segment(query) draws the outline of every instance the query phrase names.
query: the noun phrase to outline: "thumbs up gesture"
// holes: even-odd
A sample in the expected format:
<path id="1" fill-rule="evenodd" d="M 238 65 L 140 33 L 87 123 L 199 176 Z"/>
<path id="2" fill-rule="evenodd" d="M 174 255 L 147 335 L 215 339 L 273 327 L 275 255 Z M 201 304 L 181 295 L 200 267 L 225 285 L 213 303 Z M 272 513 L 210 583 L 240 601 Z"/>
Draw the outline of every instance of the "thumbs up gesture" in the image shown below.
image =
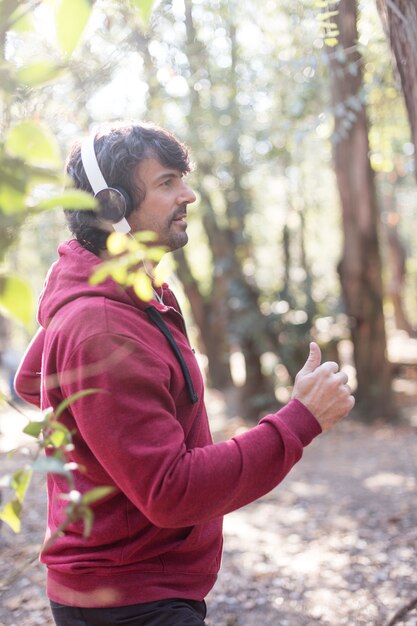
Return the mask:
<path id="1" fill-rule="evenodd" d="M 323 431 L 327 431 L 350 412 L 354 405 L 355 401 L 348 383 L 348 377 L 344 372 L 340 372 L 337 363 L 329 361 L 321 364 L 321 352 L 319 346 L 313 341 L 310 345 L 310 351 L 306 362 L 295 378 L 295 382 L 292 394 L 292 399 L 297 399 L 305 405 L 320 423 Z"/>

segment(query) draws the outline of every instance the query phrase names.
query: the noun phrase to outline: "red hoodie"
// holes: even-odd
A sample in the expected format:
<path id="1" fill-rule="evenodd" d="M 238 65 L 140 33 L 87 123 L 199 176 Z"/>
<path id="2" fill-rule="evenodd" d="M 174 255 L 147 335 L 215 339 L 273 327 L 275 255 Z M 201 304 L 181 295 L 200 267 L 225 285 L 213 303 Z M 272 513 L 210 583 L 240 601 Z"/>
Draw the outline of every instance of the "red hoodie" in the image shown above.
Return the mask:
<path id="1" fill-rule="evenodd" d="M 175 597 L 202 600 L 214 584 L 220 564 L 222 543 L 222 516 L 256 499 L 273 489 L 300 458 L 304 447 L 322 431 L 317 421 L 299 401 L 293 400 L 276 414 L 264 417 L 256 427 L 225 442 L 212 444 L 203 395 L 203 382 L 173 294 L 164 286 L 164 304 L 143 302 L 110 279 L 94 287 L 87 280 L 101 260 L 73 240 L 59 246 L 59 259 L 50 269 L 40 301 L 39 320 L 43 328 L 29 347 L 16 378 L 17 393 L 30 402 L 38 404 L 39 370 L 41 382 L 40 408 L 54 407 L 77 391 L 93 387 L 103 391 L 77 400 L 61 415 L 62 422 L 74 433 L 74 449 L 67 456 L 81 467 L 74 474 L 77 488 L 81 493 L 101 485 L 113 485 L 114 492 L 94 507 L 94 525 L 91 535 L 84 540 L 82 523 L 73 523 L 40 558 L 48 567 L 47 591 L 50 599 L 63 604 L 86 607 L 119 606 Z M 58 495 L 69 490 L 64 476 L 48 474 L 48 538 L 62 522 L 66 503 Z M 145 313 L 149 305 L 160 312 L 181 353 L 198 399 L 192 403 L 180 362 L 166 338 Z"/>

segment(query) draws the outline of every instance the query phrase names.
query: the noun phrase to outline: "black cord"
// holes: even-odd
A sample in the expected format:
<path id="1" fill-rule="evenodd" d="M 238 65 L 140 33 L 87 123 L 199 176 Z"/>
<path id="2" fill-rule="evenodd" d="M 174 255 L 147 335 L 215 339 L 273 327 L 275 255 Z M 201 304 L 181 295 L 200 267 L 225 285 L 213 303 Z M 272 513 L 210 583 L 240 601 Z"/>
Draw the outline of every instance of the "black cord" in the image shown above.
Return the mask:
<path id="1" fill-rule="evenodd" d="M 191 402 L 194 404 L 198 402 L 198 396 L 195 391 L 189 370 L 181 351 L 172 334 L 159 312 L 156 308 L 151 306 L 145 309 L 145 311 L 150 319 L 158 328 L 166 338 L 180 365 L 186 384 Z"/>

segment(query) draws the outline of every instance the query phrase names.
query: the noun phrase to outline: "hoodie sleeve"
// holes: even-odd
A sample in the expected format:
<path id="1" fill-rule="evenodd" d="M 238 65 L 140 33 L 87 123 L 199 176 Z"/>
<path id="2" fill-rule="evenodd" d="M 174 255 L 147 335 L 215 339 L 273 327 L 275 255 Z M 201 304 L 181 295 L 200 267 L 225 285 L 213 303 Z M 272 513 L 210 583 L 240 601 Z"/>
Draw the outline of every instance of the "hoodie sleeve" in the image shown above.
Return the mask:
<path id="1" fill-rule="evenodd" d="M 40 408 L 40 395 L 41 375 L 42 357 L 45 335 L 45 330 L 41 327 L 33 338 L 24 355 L 15 376 L 14 383 L 16 392 L 23 400 Z"/>
<path id="2" fill-rule="evenodd" d="M 170 368 L 156 355 L 144 348 L 139 360 L 125 344 L 125 358 L 110 368 L 107 354 L 115 356 L 121 347 L 114 336 L 102 335 L 91 341 L 86 341 L 72 355 L 67 368 L 77 376 L 70 376 L 62 387 L 67 397 L 83 388 L 97 388 L 105 391 L 80 398 L 70 407 L 80 434 L 96 458 L 117 486 L 152 523 L 160 527 L 183 527 L 207 521 L 232 511 L 266 494 L 282 480 L 302 455 L 303 449 L 321 430 L 319 424 L 310 412 L 298 401 L 294 400 L 276 414 L 266 416 L 257 426 L 225 442 L 187 449 L 181 424 L 176 417 L 177 410 L 170 389 Z M 108 367 L 94 367 L 93 363 L 104 363 L 104 357 Z"/>

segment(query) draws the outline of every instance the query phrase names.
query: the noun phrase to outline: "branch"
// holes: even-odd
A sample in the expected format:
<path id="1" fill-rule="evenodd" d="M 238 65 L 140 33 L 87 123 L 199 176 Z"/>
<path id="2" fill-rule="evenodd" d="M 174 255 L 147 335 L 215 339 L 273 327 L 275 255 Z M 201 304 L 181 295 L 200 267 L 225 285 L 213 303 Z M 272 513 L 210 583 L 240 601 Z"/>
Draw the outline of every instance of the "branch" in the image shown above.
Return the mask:
<path id="1" fill-rule="evenodd" d="M 50 536 L 44 546 L 42 547 L 41 552 L 42 555 L 46 553 L 53 544 L 57 538 L 61 536 L 64 533 L 71 521 L 67 515 L 65 518 L 52 534 Z"/>
<path id="2" fill-rule="evenodd" d="M 385 0 L 387 5 L 396 16 L 406 24 L 407 24 L 407 20 L 403 13 L 401 13 L 400 9 L 394 4 L 393 0 Z"/>
<path id="3" fill-rule="evenodd" d="M 193 274 L 184 252 L 182 248 L 175 251 L 174 255 L 177 265 L 179 277 L 183 285 L 184 290 L 188 298 L 190 305 L 193 317 L 201 333 L 201 330 L 206 322 L 206 316 L 203 297 L 201 294 L 198 283 Z"/>
<path id="4" fill-rule="evenodd" d="M 30 420 L 24 411 L 23 411 L 18 407 L 14 401 L 6 397 L 2 397 L 1 399 L 9 406 L 14 410 L 23 416 L 29 421 L 31 421 Z"/>
<path id="5" fill-rule="evenodd" d="M 19 579 L 24 572 L 26 572 L 27 568 L 37 561 L 39 557 L 38 549 L 35 554 L 26 558 L 23 562 L 4 578 L 0 580 L 0 596 L 17 580 Z"/>
<path id="6" fill-rule="evenodd" d="M 392 626 L 401 619 L 409 612 L 417 606 L 417 596 L 416 596 L 410 600 L 401 607 L 385 622 L 383 626 Z"/>

